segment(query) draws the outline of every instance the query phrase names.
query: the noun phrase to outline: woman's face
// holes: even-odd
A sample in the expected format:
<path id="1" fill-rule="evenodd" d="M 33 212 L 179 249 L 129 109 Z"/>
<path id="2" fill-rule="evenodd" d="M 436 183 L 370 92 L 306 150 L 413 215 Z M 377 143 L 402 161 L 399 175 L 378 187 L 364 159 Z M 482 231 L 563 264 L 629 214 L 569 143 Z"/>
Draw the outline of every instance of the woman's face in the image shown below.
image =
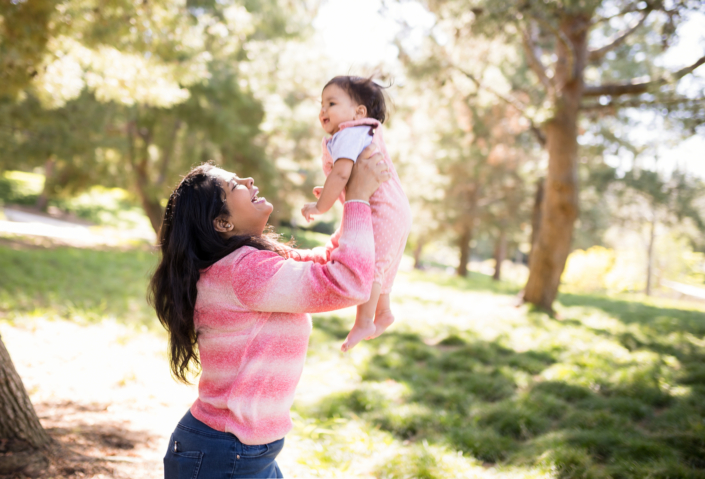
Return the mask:
<path id="1" fill-rule="evenodd" d="M 208 174 L 215 177 L 225 195 L 224 201 L 226 202 L 229 213 L 229 218 L 220 217 L 213 221 L 216 230 L 228 237 L 235 235 L 247 235 L 256 236 L 261 235 L 273 210 L 273 206 L 262 197 L 257 196 L 259 189 L 255 186 L 253 178 L 240 178 L 234 174 L 218 168 L 213 168 Z"/>

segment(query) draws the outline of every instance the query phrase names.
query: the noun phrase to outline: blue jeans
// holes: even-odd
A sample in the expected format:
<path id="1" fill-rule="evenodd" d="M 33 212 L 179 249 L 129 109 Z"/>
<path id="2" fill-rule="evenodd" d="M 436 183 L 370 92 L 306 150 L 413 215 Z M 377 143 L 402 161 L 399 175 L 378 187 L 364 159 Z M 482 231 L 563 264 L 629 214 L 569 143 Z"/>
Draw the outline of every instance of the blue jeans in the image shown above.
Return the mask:
<path id="1" fill-rule="evenodd" d="M 215 430 L 193 417 L 189 410 L 179 423 L 171 436 L 164 462 L 164 479 L 207 479 L 284 478 L 275 460 L 285 444 L 283 439 L 268 444 L 252 446 L 243 444 L 232 434 Z"/>

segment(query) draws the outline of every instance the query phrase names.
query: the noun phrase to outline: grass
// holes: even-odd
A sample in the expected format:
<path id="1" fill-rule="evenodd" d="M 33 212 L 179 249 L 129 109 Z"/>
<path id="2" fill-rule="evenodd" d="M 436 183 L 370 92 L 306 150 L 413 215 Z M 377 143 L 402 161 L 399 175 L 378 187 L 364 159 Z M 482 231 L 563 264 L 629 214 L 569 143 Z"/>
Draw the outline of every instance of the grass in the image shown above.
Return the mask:
<path id="1" fill-rule="evenodd" d="M 572 294 L 559 297 L 562 322 L 524 308 L 492 322 L 493 331 L 488 332 L 485 323 L 473 324 L 479 318 L 473 300 L 490 294 L 498 302 L 510 299 L 517 287 L 508 284 L 493 285 L 488 278 L 475 273 L 467 280 L 414 273 L 405 276 L 411 284 L 423 282 L 428 290 L 439 286 L 444 293 L 442 302 L 424 301 L 424 297 L 404 296 L 406 301 L 416 301 L 428 320 L 423 325 L 412 320 L 363 345 L 364 359 L 357 368 L 359 382 L 347 391 L 330 393 L 307 411 L 320 421 L 356 418 L 406 444 L 398 461 L 376 469 L 376 477 L 458 477 L 444 470 L 421 445 L 462 453 L 469 468 L 474 460 L 512 477 L 529 477 L 535 474 L 564 478 L 705 477 L 705 313 L 701 310 L 604 297 Z M 339 342 L 351 324 L 325 315 L 317 320 L 327 324 L 323 331 L 329 341 Z M 441 318 L 450 312 L 465 316 L 467 322 L 463 327 Z M 322 348 L 326 340 L 314 338 L 311 349 Z M 465 305 L 454 301 L 458 295 L 466 296 Z"/>
<path id="2" fill-rule="evenodd" d="M 352 477 L 368 475 L 379 479 L 477 477 L 634 478 L 705 478 L 705 311 L 686 304 L 577 294 L 561 294 L 557 306 L 561 320 L 515 305 L 516 285 L 495 282 L 475 272 L 467 279 L 405 271 L 399 275 L 392 295 L 398 322 L 376 341 L 365 341 L 345 356 L 338 350 L 353 322 L 353 311 L 315 315 L 306 367 L 293 412 L 295 428 L 286 441 L 309 477 Z M 0 314 L 14 323 L 39 315 L 90 323 L 107 319 L 159 329 L 144 297 L 149 274 L 157 258 L 147 250 L 107 251 L 67 248 L 40 249 L 22 248 L 7 242 L 0 245 Z"/>
<path id="3" fill-rule="evenodd" d="M 0 277 L 0 315 L 13 322 L 20 321 L 25 317 L 42 316 L 65 319 L 87 323 L 113 318 L 119 322 L 156 328 L 156 322 L 153 310 L 146 303 L 146 289 L 150 273 L 156 265 L 156 255 L 147 249 L 119 250 L 99 250 L 59 247 L 51 249 L 29 248 L 17 248 L 15 242 L 0 243 L 0 269 L 3 273 Z"/>

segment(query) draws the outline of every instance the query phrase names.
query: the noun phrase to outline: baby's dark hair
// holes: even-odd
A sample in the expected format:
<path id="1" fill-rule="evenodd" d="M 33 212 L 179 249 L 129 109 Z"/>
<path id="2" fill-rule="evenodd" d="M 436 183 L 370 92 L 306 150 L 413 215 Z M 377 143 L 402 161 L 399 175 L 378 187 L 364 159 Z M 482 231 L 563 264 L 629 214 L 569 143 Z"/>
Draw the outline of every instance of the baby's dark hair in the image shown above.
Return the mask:
<path id="1" fill-rule="evenodd" d="M 354 76 L 336 76 L 329 81 L 324 87 L 324 89 L 333 84 L 341 88 L 359 105 L 364 105 L 367 109 L 367 117 L 376 119 L 382 124 L 388 116 L 384 91 L 384 87 L 374 82 L 372 77 L 367 78 Z"/>

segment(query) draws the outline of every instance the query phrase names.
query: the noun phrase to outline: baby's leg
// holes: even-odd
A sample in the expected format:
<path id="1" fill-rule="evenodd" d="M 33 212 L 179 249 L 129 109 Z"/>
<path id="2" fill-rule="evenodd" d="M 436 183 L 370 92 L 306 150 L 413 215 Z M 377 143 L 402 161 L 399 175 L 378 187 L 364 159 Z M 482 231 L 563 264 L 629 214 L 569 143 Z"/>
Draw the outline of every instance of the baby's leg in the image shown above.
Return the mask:
<path id="1" fill-rule="evenodd" d="M 382 334 L 395 320 L 391 310 L 390 299 L 390 295 L 388 294 L 381 294 L 378 301 L 376 309 L 374 323 L 375 327 L 375 331 L 373 335 L 367 339 L 375 338 Z"/>
<path id="2" fill-rule="evenodd" d="M 358 306 L 356 319 L 353 327 L 347 337 L 341 348 L 342 352 L 347 352 L 363 339 L 370 337 L 375 333 L 376 329 L 374 322 L 375 312 L 380 295 L 381 285 L 374 281 L 369 301 L 363 304 Z"/>

